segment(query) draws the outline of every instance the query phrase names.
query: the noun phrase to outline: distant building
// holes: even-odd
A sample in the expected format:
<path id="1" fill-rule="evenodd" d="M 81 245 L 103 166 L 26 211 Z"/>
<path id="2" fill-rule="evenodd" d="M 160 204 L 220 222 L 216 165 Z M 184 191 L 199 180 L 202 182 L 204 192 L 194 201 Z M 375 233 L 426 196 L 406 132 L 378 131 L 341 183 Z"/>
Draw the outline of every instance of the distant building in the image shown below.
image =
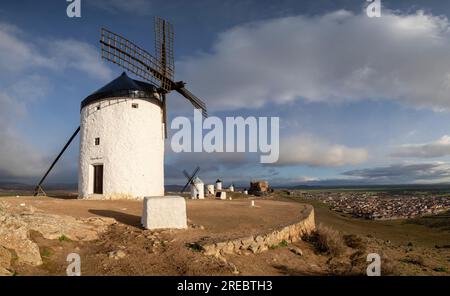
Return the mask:
<path id="1" fill-rule="evenodd" d="M 274 191 L 272 190 L 274 189 L 270 188 L 268 181 L 264 180 L 256 180 L 250 182 L 250 188 L 248 191 L 249 194 L 258 195 L 256 196 L 265 195 L 269 193 Z"/>
<path id="2" fill-rule="evenodd" d="M 216 185 L 216 191 L 221 190 L 222 190 L 222 180 L 218 179 L 217 178 Z"/>

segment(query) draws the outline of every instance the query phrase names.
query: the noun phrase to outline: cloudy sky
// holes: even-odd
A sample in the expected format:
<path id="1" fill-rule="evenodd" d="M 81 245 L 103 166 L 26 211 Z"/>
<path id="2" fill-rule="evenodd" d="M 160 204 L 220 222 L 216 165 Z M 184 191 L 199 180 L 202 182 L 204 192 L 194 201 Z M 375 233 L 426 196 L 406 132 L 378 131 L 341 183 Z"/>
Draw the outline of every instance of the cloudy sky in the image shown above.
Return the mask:
<path id="1" fill-rule="evenodd" d="M 184 180 L 181 169 L 193 170 L 198 164 L 201 168 L 201 177 L 209 183 L 219 177 L 227 183 L 245 184 L 252 178 L 265 178 L 277 185 L 318 184 L 327 182 L 361 184 L 429 183 L 450 182 L 450 20 L 450 4 L 438 0 L 383 1 L 381 18 L 367 18 L 364 0 L 313 0 L 309 1 L 221 0 L 166 1 L 154 0 L 82 0 L 82 18 L 70 19 L 66 14 L 67 2 L 62 0 L 34 1 L 3 1 L 0 5 L 0 181 L 36 182 L 69 137 L 79 124 L 79 105 L 86 96 L 121 74 L 122 70 L 99 59 L 99 28 L 106 27 L 125 36 L 146 48 L 153 50 L 153 16 L 157 15 L 169 19 L 175 26 L 176 78 L 189 82 L 189 89 L 207 103 L 210 115 L 220 116 L 276 116 L 280 118 L 280 157 L 278 162 L 270 165 L 260 165 L 258 155 L 234 153 L 173 153 L 167 144 L 166 165 L 166 184 L 181 184 Z M 77 178 L 78 140 L 77 138 L 48 179 L 49 183 L 75 183 Z M 174 93 L 169 99 L 169 119 L 182 115 L 192 116 L 191 105 Z"/>

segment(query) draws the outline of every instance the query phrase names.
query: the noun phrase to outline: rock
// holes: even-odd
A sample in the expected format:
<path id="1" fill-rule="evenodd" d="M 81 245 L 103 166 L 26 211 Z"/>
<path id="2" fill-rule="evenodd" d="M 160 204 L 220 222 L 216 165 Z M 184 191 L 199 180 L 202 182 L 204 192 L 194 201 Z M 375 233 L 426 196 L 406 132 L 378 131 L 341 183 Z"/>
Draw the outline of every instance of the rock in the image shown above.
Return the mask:
<path id="1" fill-rule="evenodd" d="M 302 256 L 303 256 L 303 252 L 300 248 L 296 247 L 291 247 L 290 250 L 291 252 L 297 255 Z"/>
<path id="2" fill-rule="evenodd" d="M 240 273 L 236 266 L 233 263 L 229 262 L 228 264 L 232 271 L 233 272 L 231 273 L 236 275 Z"/>
<path id="3" fill-rule="evenodd" d="M 110 225 L 116 223 L 115 219 L 107 218 L 98 218 L 78 219 L 69 216 L 49 214 L 29 206 L 12 206 L 3 200 L 0 204 L 0 246 L 7 249 L 14 250 L 18 258 L 18 262 L 33 265 L 41 265 L 42 261 L 37 244 L 31 240 L 30 232 L 34 231 L 40 233 L 44 238 L 54 240 L 58 239 L 63 236 L 71 240 L 80 241 L 89 241 L 98 239 L 99 235 L 107 230 Z"/>
<path id="4" fill-rule="evenodd" d="M 189 225 L 191 226 L 190 227 L 194 229 L 199 229 L 203 230 L 206 228 L 202 225 L 198 225 L 193 223 Z"/>
<path id="5" fill-rule="evenodd" d="M 249 236 L 251 237 L 242 238 L 241 241 L 242 248 L 247 249 L 254 241 L 254 240 L 253 236 Z"/>
<path id="6" fill-rule="evenodd" d="M 5 268 L 1 267 L 0 268 L 0 276 L 12 276 L 13 274 L 14 273 L 9 270 Z"/>
<path id="7" fill-rule="evenodd" d="M 256 242 L 260 244 L 264 242 L 264 240 L 262 236 L 257 236 L 255 239 Z"/>
<path id="8" fill-rule="evenodd" d="M 116 250 L 118 251 L 113 251 L 108 253 L 109 258 L 112 259 L 117 260 L 125 258 L 127 256 L 125 252 L 121 250 Z"/>
<path id="9" fill-rule="evenodd" d="M 251 252 L 255 254 L 256 253 L 257 253 L 260 246 L 258 243 L 254 242 L 251 245 L 250 243 L 249 249 Z"/>
<path id="10" fill-rule="evenodd" d="M 0 246 L 0 275 L 8 275 L 9 271 L 6 269 L 10 268 L 12 256 L 9 250 Z"/>
<path id="11" fill-rule="evenodd" d="M 203 245 L 202 248 L 204 250 L 204 254 L 208 256 L 213 256 L 217 254 L 218 252 L 218 251 L 214 245 L 212 244 L 206 244 L 208 245 Z"/>
<path id="12" fill-rule="evenodd" d="M 257 252 L 260 253 L 264 252 L 268 250 L 268 247 L 266 245 L 262 244 L 260 244 L 258 248 Z"/>
<path id="13" fill-rule="evenodd" d="M 228 262 L 226 258 L 220 255 L 217 256 L 217 257 L 220 262 L 224 264 L 228 264 Z"/>
<path id="14" fill-rule="evenodd" d="M 233 254 L 234 252 L 234 245 L 230 240 L 222 249 L 223 253 L 228 254 Z"/>

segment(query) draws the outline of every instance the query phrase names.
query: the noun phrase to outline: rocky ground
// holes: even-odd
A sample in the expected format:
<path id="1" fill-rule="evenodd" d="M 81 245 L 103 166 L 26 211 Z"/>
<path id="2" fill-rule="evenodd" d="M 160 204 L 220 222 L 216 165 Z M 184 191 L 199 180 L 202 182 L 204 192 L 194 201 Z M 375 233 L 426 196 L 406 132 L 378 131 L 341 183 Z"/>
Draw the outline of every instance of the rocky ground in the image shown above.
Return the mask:
<path id="1" fill-rule="evenodd" d="M 126 209 L 129 214 L 115 215 L 115 219 L 102 216 L 86 217 L 84 210 L 71 203 L 69 208 L 58 200 L 60 211 L 50 210 L 53 202 L 47 200 L 39 206 L 30 204 L 27 200 L 23 203 L 15 199 L 3 199 L 0 204 L 0 273 L 10 275 L 66 275 L 66 256 L 74 252 L 80 254 L 82 275 L 331 275 L 365 274 L 367 253 L 376 252 L 382 255 L 382 269 L 384 274 L 413 274 L 448 275 L 448 265 L 450 258 L 449 248 L 430 249 L 412 245 L 397 245 L 372 237 L 348 236 L 344 240 L 341 232 L 338 239 L 345 243 L 338 255 L 318 249 L 315 241 L 310 238 L 293 243 L 281 242 L 270 247 L 267 251 L 255 254 L 250 251 L 233 254 L 214 256 L 206 256 L 192 243 L 205 236 L 212 229 L 215 234 L 222 229 L 220 225 L 216 228 L 207 223 L 211 218 L 190 220 L 189 230 L 152 231 L 141 229 L 136 223 L 139 204 L 111 204 L 110 212 L 117 214 L 118 209 Z M 276 220 L 278 214 L 274 212 L 264 219 L 251 219 L 242 221 L 244 232 L 251 232 L 250 222 L 259 221 L 266 222 Z M 190 212 L 200 211 L 198 203 L 187 203 L 193 205 Z M 231 226 L 238 225 L 240 221 L 230 221 Z M 213 217 L 217 213 L 213 210 L 207 214 Z M 289 208 L 295 209 L 295 203 L 290 203 Z M 280 221 L 288 218 L 279 216 Z"/>
<path id="2" fill-rule="evenodd" d="M 5 201 L 0 201 L 0 256 L 2 259 L 0 262 L 0 274 L 11 274 L 11 264 L 12 259 L 19 264 L 27 264 L 33 266 L 38 266 L 43 263 L 38 245 L 33 239 L 33 234 L 37 233 L 47 240 L 61 240 L 90 241 L 98 239 L 100 234 L 106 232 L 112 224 L 116 223 L 115 219 L 107 218 L 95 217 L 83 219 L 77 219 L 69 216 L 49 214 L 32 206 L 25 206 L 24 204 L 14 205 Z"/>

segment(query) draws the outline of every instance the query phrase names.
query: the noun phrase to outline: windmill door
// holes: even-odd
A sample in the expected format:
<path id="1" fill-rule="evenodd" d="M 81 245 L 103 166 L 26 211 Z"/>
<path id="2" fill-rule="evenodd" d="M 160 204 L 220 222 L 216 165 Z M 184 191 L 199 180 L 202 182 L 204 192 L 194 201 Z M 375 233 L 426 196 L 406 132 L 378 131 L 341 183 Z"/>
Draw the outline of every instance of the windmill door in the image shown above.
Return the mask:
<path id="1" fill-rule="evenodd" d="M 93 193 L 96 194 L 103 194 L 103 165 L 94 165 L 94 188 Z"/>

